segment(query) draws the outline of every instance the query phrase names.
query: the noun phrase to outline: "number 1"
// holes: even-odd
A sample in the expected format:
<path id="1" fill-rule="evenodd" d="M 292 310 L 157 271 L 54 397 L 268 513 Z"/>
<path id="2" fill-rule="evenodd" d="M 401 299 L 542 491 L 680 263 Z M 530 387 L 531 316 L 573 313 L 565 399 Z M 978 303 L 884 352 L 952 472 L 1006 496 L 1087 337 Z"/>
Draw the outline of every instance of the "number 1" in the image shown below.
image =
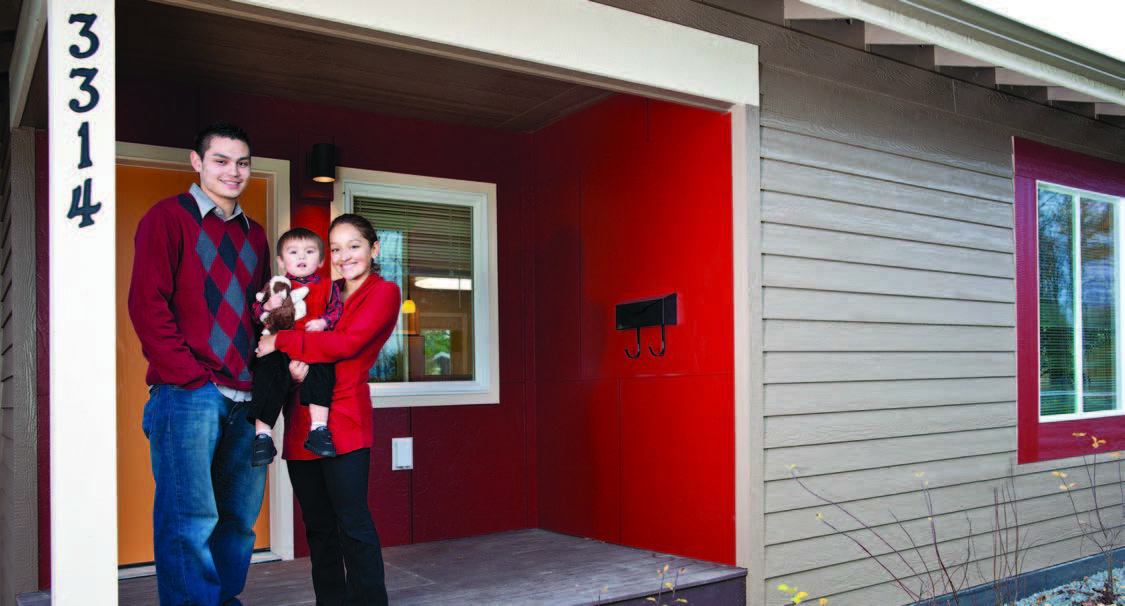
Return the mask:
<path id="1" fill-rule="evenodd" d="M 79 169 L 87 168 L 93 165 L 90 156 L 89 122 L 85 121 L 79 129 L 77 134 L 80 138 L 80 161 L 77 167 Z"/>

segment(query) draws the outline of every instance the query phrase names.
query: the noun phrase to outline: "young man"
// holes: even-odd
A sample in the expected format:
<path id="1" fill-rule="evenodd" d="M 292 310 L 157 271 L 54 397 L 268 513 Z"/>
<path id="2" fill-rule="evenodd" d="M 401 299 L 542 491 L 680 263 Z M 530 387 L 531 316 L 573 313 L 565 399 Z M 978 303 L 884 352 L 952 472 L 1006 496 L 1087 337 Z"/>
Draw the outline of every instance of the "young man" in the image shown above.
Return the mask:
<path id="1" fill-rule="evenodd" d="M 142 218 L 135 237 L 136 252 L 128 301 L 129 313 L 149 365 L 146 377 L 151 396 L 145 407 L 142 427 L 150 442 L 150 455 L 156 486 L 153 521 L 156 572 L 161 606 L 239 606 L 237 595 L 242 591 L 255 539 L 253 527 L 262 503 L 267 468 L 251 466 L 246 454 L 254 437 L 252 426 L 244 421 L 252 384 L 249 366 L 257 340 L 249 303 L 269 278 L 269 252 L 264 228 L 244 214 L 238 202 L 250 179 L 250 143 L 246 132 L 230 123 L 216 122 L 199 133 L 189 158 L 200 179 L 188 192 L 156 203 Z"/>

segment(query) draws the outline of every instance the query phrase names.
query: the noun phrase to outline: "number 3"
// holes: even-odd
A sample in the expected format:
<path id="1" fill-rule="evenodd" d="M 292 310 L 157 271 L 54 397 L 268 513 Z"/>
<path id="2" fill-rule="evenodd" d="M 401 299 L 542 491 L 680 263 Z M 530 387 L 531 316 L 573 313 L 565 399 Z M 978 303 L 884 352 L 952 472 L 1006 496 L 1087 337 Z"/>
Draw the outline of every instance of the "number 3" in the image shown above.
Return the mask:
<path id="1" fill-rule="evenodd" d="M 89 100 L 85 105 L 81 105 L 77 99 L 71 99 L 69 103 L 70 109 L 77 113 L 84 113 L 96 107 L 100 99 L 100 94 L 91 84 L 98 72 L 97 68 L 75 68 L 70 71 L 70 78 L 82 77 L 83 81 L 79 87 L 80 90 L 86 92 L 89 96 Z"/>
<path id="2" fill-rule="evenodd" d="M 80 23 L 84 24 L 78 34 L 89 39 L 89 47 L 84 51 L 80 50 L 77 45 L 70 45 L 69 50 L 72 57 L 79 59 L 84 59 L 89 57 L 96 53 L 100 45 L 99 37 L 91 31 L 91 27 L 97 18 L 97 14 L 72 14 L 69 18 L 69 24 Z"/>

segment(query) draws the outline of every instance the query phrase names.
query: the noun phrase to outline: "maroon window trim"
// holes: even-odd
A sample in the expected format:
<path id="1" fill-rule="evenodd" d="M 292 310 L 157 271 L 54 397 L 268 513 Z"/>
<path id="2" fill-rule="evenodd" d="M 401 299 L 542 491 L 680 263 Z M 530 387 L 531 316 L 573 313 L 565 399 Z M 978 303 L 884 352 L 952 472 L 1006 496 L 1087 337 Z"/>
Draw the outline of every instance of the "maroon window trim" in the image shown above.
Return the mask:
<path id="1" fill-rule="evenodd" d="M 1098 450 L 1102 452 L 1125 449 L 1125 415 L 1090 419 L 1044 423 L 1039 422 L 1039 359 L 1037 181 L 1044 181 L 1064 186 L 1125 198 L 1125 164 L 1119 163 L 1014 137 L 1017 351 L 1018 395 L 1018 460 L 1020 464 L 1092 453 L 1092 438 L 1107 440 Z M 1076 438 L 1075 433 L 1085 433 L 1086 437 Z"/>

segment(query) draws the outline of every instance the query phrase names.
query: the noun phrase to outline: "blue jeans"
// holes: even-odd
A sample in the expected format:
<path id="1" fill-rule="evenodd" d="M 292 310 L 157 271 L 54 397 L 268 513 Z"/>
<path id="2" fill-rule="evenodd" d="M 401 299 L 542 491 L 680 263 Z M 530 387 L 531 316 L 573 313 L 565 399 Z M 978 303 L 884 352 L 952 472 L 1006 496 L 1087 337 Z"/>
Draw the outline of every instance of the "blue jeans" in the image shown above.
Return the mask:
<path id="1" fill-rule="evenodd" d="M 223 396 L 211 382 L 191 391 L 168 385 L 152 386 L 141 425 L 150 442 L 150 455 L 156 486 L 153 512 L 155 563 L 161 606 L 209 606 L 241 604 L 236 597 L 243 589 L 255 539 L 253 528 L 261 506 L 268 468 L 250 466 L 250 446 L 254 435 L 253 426 L 245 421 L 248 403 L 237 403 Z"/>

